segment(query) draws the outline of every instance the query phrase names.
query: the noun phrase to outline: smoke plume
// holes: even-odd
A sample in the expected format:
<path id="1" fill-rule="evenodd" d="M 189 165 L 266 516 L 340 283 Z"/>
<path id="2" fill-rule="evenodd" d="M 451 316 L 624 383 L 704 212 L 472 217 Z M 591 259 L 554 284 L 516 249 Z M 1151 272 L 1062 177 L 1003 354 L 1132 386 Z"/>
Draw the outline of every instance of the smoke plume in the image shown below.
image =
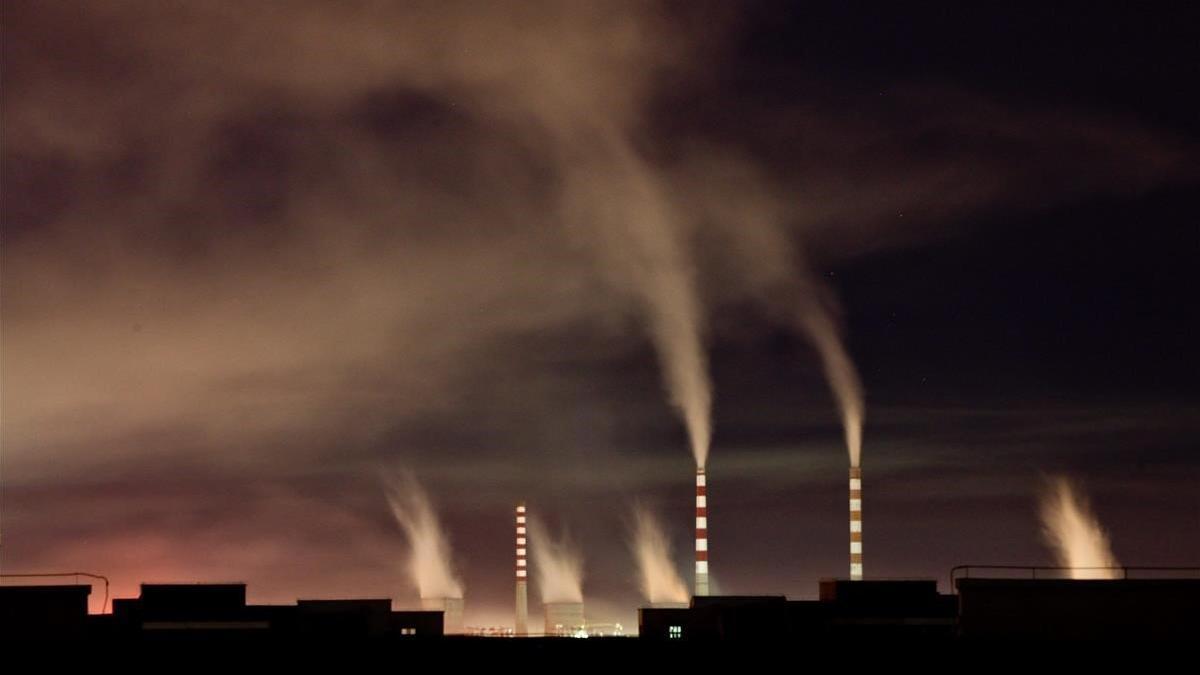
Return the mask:
<path id="1" fill-rule="evenodd" d="M 859 467 L 861 459 L 861 441 L 865 407 L 861 383 L 857 370 L 845 347 L 844 343 L 830 314 L 816 303 L 805 303 L 811 306 L 801 314 L 800 323 L 819 354 L 825 374 L 840 411 L 846 444 L 851 467 Z"/>
<path id="2" fill-rule="evenodd" d="M 837 305 L 833 293 L 812 270 L 802 248 L 794 221 L 798 210 L 787 188 L 776 184 L 753 161 L 707 147 L 685 158 L 673 174 L 674 198 L 693 220 L 710 223 L 721 237 L 720 242 L 736 260 L 732 273 L 738 278 L 737 286 L 764 306 L 773 319 L 805 335 L 817 351 L 827 381 L 839 410 L 851 466 L 859 466 L 865 405 L 860 376 L 846 348 L 837 320 Z"/>
<path id="3" fill-rule="evenodd" d="M 449 542 L 438 519 L 431 500 L 411 474 L 405 473 L 385 477 L 385 487 L 389 504 L 397 521 L 402 527 L 410 545 L 409 572 L 421 598 L 461 598 L 463 594 L 462 582 L 455 573 L 451 564 L 451 551 Z"/>
<path id="4" fill-rule="evenodd" d="M 663 372 L 664 385 L 688 432 L 690 447 L 698 467 L 705 467 L 710 444 L 712 392 L 703 340 L 703 307 L 697 292 L 691 255 L 684 239 L 684 222 L 670 201 L 657 172 L 638 156 L 623 132 L 605 120 L 592 128 L 580 129 L 571 135 L 590 139 L 585 146 L 563 158 L 562 172 L 566 176 L 562 218 L 580 232 L 585 232 L 606 277 L 631 295 L 648 329 Z"/>
<path id="5" fill-rule="evenodd" d="M 1098 568 L 1114 568 L 1120 566 L 1111 550 L 1108 537 L 1091 511 L 1087 499 L 1071 481 L 1061 477 L 1057 477 L 1049 481 L 1041 500 L 1042 535 L 1045 541 L 1052 549 L 1059 565 L 1070 568 L 1071 579 L 1113 579 L 1119 576 L 1119 570 Z"/>
<path id="6" fill-rule="evenodd" d="M 638 563 L 640 587 L 644 597 L 649 603 L 686 603 L 688 599 L 688 589 L 680 577 L 673 561 L 671 546 L 656 515 L 646 507 L 638 505 L 633 508 L 634 527 L 632 545 L 634 554 Z"/>
<path id="7" fill-rule="evenodd" d="M 583 578 L 583 560 L 581 552 L 565 535 L 558 539 L 551 538 L 548 530 L 538 518 L 530 517 L 528 521 L 530 550 L 533 558 L 533 565 L 543 603 L 574 602 L 583 602 L 582 582 Z"/>

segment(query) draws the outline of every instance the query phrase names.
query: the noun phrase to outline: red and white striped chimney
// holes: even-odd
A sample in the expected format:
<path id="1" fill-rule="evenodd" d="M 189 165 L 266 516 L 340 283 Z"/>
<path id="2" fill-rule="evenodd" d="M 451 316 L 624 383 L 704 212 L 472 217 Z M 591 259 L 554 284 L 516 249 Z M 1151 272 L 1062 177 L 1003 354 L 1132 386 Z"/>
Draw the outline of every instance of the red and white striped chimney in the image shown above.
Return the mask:
<path id="1" fill-rule="evenodd" d="M 861 467 L 852 467 L 849 469 L 850 513 L 850 580 L 862 580 L 863 574 L 862 525 L 862 494 Z"/>
<path id="2" fill-rule="evenodd" d="M 699 467 L 696 474 L 696 528 L 695 551 L 695 584 L 694 595 L 699 596 L 707 596 L 709 592 L 707 517 L 706 490 L 706 477 L 704 467 Z"/>
<path id="3" fill-rule="evenodd" d="M 528 569 L 527 564 L 527 541 L 526 508 L 523 501 L 516 506 L 516 609 L 515 634 L 521 636 L 528 634 L 528 609 L 527 586 Z"/>

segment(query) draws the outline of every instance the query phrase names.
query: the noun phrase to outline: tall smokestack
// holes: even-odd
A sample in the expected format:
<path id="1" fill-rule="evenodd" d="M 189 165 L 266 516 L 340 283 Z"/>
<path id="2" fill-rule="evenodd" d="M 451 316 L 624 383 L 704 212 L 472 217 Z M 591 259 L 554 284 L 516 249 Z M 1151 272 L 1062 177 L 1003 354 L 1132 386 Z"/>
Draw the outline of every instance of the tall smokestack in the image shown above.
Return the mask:
<path id="1" fill-rule="evenodd" d="M 850 580 L 862 580 L 863 576 L 862 527 L 862 492 L 861 467 L 853 466 L 849 469 L 850 513 Z"/>
<path id="2" fill-rule="evenodd" d="M 707 519 L 706 492 L 706 476 L 704 467 L 698 467 L 696 475 L 696 527 L 695 554 L 696 566 L 694 595 L 699 596 L 707 596 L 709 592 Z"/>
<path id="3" fill-rule="evenodd" d="M 528 634 L 527 563 L 527 541 L 526 508 L 524 502 L 520 502 L 516 507 L 516 608 L 515 635 L 523 636 Z"/>

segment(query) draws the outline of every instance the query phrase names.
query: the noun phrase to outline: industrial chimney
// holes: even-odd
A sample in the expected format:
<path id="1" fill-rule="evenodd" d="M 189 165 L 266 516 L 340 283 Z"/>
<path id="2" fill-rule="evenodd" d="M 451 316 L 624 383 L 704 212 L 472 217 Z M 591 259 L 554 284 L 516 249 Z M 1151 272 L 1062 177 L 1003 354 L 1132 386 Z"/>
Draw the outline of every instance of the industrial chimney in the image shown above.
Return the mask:
<path id="1" fill-rule="evenodd" d="M 704 467 L 698 467 L 696 475 L 696 529 L 695 552 L 695 583 L 694 596 L 707 596 L 709 592 L 707 521 L 706 492 L 706 477 Z"/>
<path id="2" fill-rule="evenodd" d="M 849 502 L 850 514 L 850 580 L 863 580 L 862 524 L 862 504 L 861 467 L 853 466 L 849 470 L 849 484 L 850 498 Z"/>
<path id="3" fill-rule="evenodd" d="M 526 508 L 523 501 L 516 506 L 516 606 L 515 635 L 524 636 L 528 634 L 527 564 L 527 541 Z"/>

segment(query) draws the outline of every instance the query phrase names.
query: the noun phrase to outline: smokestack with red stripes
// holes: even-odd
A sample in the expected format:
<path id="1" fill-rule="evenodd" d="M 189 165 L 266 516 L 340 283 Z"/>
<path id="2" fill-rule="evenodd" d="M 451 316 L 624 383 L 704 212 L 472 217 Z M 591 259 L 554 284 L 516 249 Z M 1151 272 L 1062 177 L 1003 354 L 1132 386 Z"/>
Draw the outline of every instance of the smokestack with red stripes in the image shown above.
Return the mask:
<path id="1" fill-rule="evenodd" d="M 706 490 L 706 476 L 704 467 L 698 467 L 696 474 L 696 528 L 695 551 L 695 584 L 694 595 L 699 596 L 707 596 L 709 592 L 707 517 Z"/>
<path id="2" fill-rule="evenodd" d="M 861 466 L 853 466 L 849 468 L 850 518 L 850 580 L 862 580 L 863 576 L 862 523 L 862 497 Z"/>
<path id="3" fill-rule="evenodd" d="M 515 633 L 518 637 L 528 635 L 528 613 L 527 580 L 528 575 L 527 560 L 527 539 L 526 508 L 523 501 L 516 506 L 516 605 Z"/>

